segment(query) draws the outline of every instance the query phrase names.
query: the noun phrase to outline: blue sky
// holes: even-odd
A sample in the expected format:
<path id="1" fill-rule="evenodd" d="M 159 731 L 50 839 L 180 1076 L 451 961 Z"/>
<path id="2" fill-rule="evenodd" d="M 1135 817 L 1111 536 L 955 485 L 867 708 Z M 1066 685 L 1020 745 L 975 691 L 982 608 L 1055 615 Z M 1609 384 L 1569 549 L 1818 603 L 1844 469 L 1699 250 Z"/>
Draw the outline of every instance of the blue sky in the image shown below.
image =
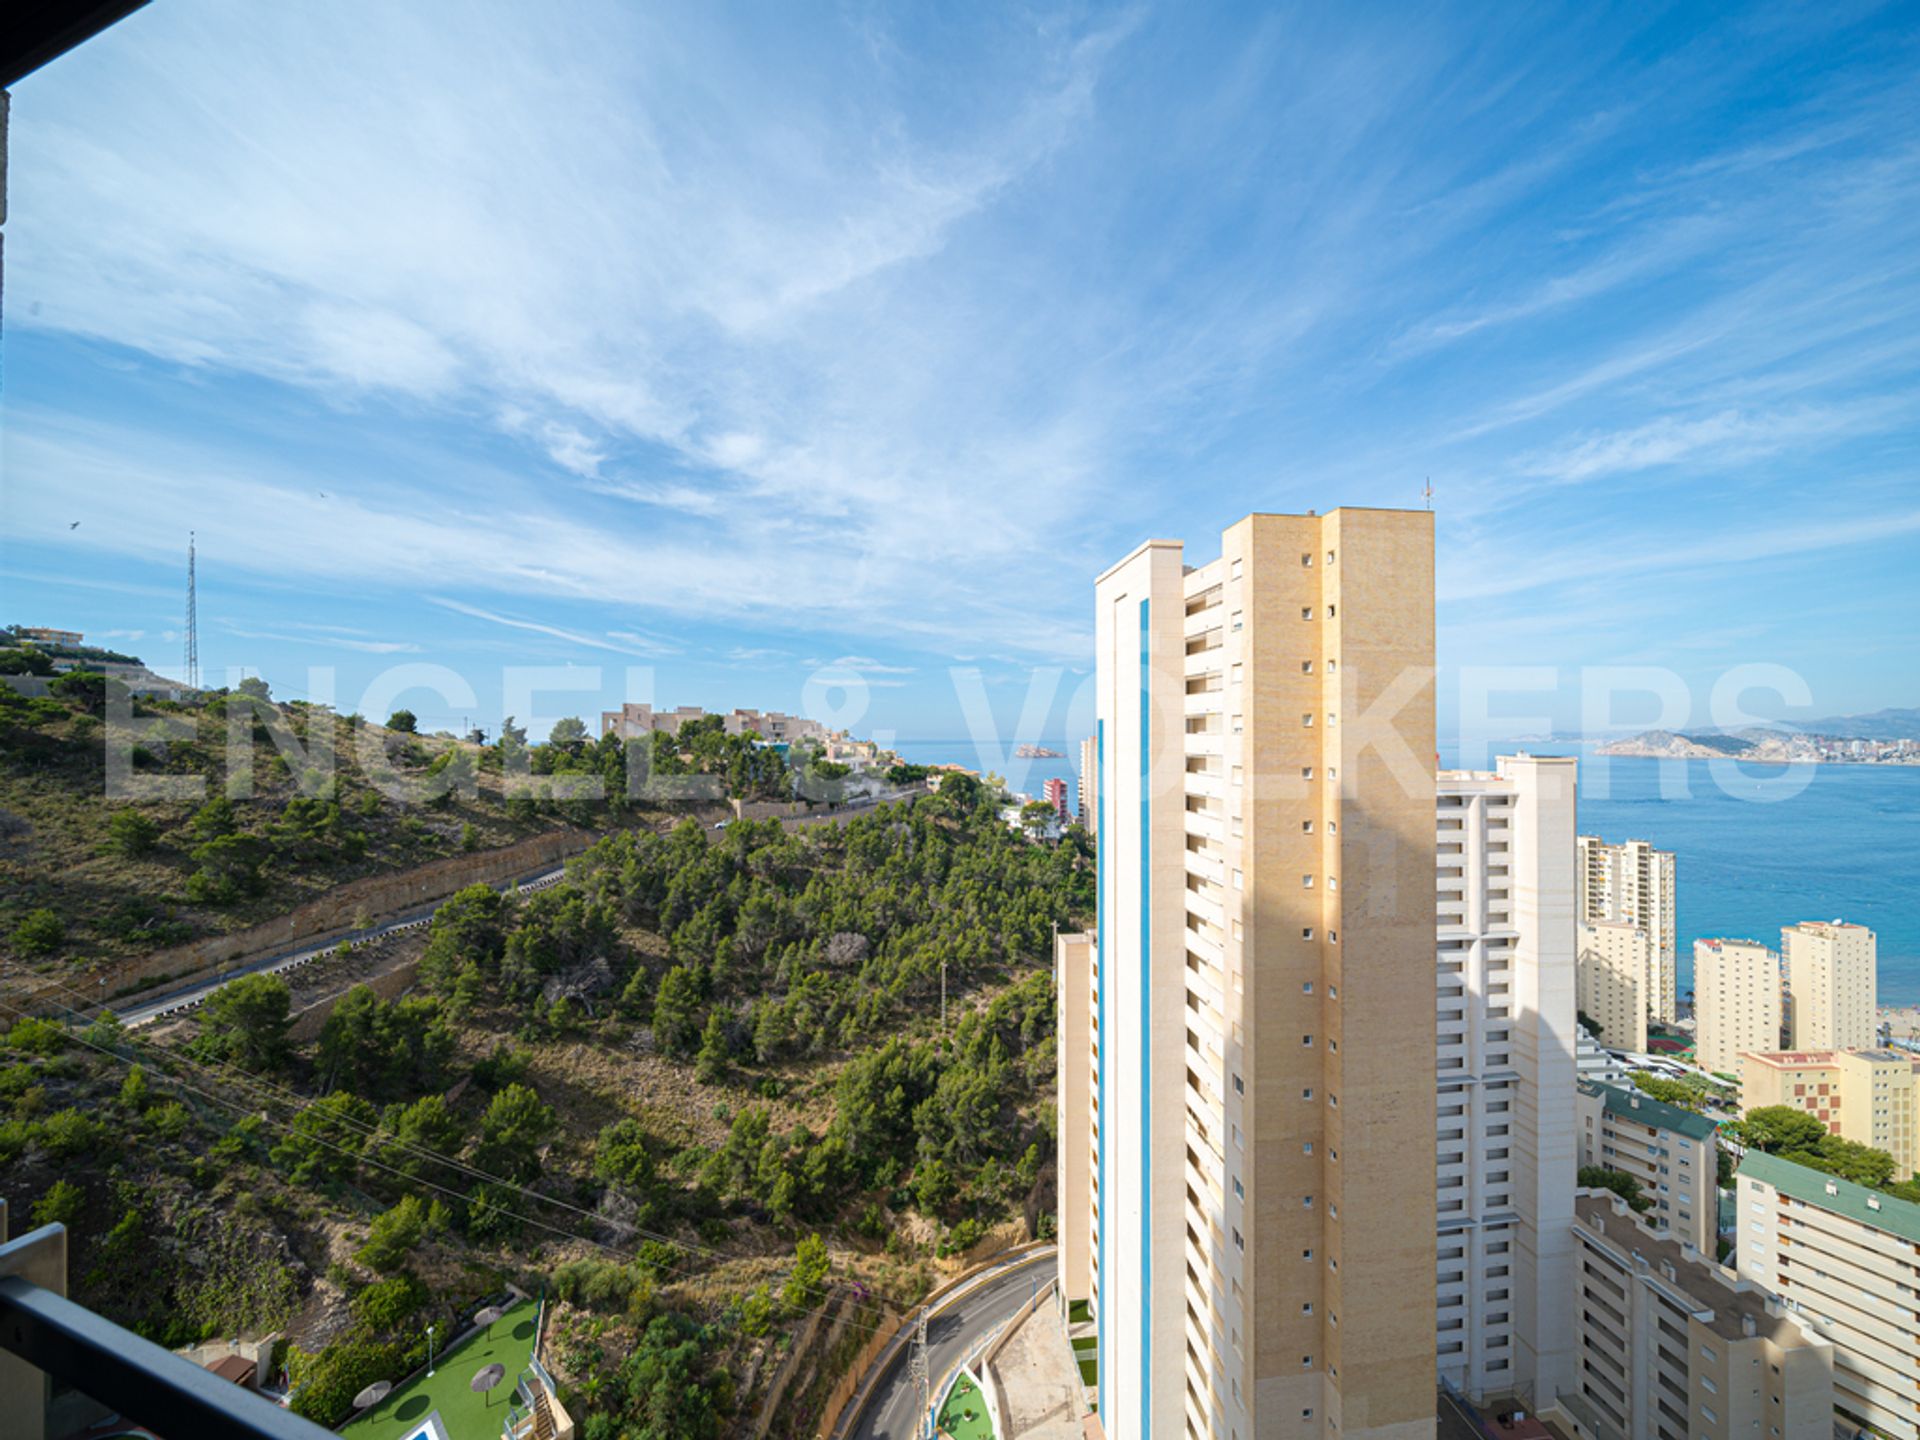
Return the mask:
<path id="1" fill-rule="evenodd" d="M 825 7 L 219 4 L 165 0 L 15 87 L 7 222 L 0 570 L 6 619 L 78 627 L 177 671 L 187 531 L 198 531 L 203 671 L 263 671 L 283 696 L 325 687 L 352 709 L 393 665 L 447 666 L 473 694 L 405 696 L 433 723 L 595 711 L 633 683 L 664 704 L 855 705 L 857 728 L 920 737 L 961 734 L 967 708 L 1054 737 L 1083 727 L 1093 574 L 1149 534 L 1185 537 L 1201 560 L 1245 511 L 1417 504 L 1430 475 L 1438 520 L 1443 732 L 1467 667 L 1553 666 L 1557 690 L 1495 702 L 1496 711 L 1578 725 L 1582 667 L 1666 666 L 1704 709 L 1714 679 L 1736 664 L 1784 665 L 1808 684 L 1802 716 L 1920 704 L 1920 27 L 1910 6 Z M 503 695 L 504 666 L 570 667 L 581 692 Z"/>

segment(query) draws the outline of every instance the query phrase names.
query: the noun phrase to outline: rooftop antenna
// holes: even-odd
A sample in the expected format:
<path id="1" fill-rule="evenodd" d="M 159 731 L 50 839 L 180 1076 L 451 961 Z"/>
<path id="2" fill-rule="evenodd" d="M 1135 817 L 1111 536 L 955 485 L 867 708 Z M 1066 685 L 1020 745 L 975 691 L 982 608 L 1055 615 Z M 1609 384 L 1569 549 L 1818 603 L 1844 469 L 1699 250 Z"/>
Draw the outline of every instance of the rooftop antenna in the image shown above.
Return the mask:
<path id="1" fill-rule="evenodd" d="M 197 591 L 195 535 L 190 530 L 188 584 L 185 624 L 185 682 L 188 687 L 196 690 L 200 688 L 200 671 L 197 641 Z"/>
<path id="2" fill-rule="evenodd" d="M 1427 477 L 1424 489 L 1425 503 L 1425 507 L 1428 511 L 1432 511 L 1432 506 L 1433 488 L 1431 484 L 1430 477 Z"/>

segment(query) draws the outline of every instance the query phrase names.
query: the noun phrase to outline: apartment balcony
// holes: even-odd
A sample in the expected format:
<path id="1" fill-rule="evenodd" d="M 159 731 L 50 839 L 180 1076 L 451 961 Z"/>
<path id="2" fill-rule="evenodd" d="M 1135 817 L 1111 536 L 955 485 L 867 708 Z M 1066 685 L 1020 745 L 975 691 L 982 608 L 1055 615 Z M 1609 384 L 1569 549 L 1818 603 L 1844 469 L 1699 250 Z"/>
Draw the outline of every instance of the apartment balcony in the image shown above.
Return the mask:
<path id="1" fill-rule="evenodd" d="M 1187 770 L 1184 775 L 1184 792 L 1189 795 L 1201 796 L 1224 802 L 1227 788 L 1225 773 L 1221 772 Z"/>
<path id="2" fill-rule="evenodd" d="M 1219 758 L 1224 756 L 1229 736 L 1222 731 L 1207 732 L 1185 732 L 1184 737 L 1184 747 L 1186 755 Z"/>
<path id="3" fill-rule="evenodd" d="M 1225 709 L 1226 695 L 1224 685 L 1196 693 L 1191 692 L 1184 695 L 1183 715 L 1188 716 L 1222 713 Z"/>
<path id="4" fill-rule="evenodd" d="M 1189 927 L 1184 933 L 1189 950 L 1218 969 L 1224 971 L 1224 939 L 1220 934 L 1207 932 Z"/>
<path id="5" fill-rule="evenodd" d="M 1183 673 L 1186 678 L 1191 679 L 1209 675 L 1224 675 L 1225 665 L 1225 646 L 1215 645 L 1186 653 L 1183 657 Z"/>
<path id="6" fill-rule="evenodd" d="M 1217 851 L 1200 851 L 1188 850 L 1185 854 L 1185 870 L 1188 875 L 1199 877 L 1216 885 L 1225 885 L 1227 876 L 1227 866 Z"/>
<path id="7" fill-rule="evenodd" d="M 1212 896 L 1188 888 L 1185 893 L 1187 913 L 1223 931 L 1226 926 L 1223 902 L 1215 897 L 1223 892 L 1215 891 Z"/>
<path id="8" fill-rule="evenodd" d="M 1220 595 L 1216 592 L 1206 604 L 1185 614 L 1183 621 L 1183 635 L 1189 639 L 1223 628 L 1225 612 Z"/>

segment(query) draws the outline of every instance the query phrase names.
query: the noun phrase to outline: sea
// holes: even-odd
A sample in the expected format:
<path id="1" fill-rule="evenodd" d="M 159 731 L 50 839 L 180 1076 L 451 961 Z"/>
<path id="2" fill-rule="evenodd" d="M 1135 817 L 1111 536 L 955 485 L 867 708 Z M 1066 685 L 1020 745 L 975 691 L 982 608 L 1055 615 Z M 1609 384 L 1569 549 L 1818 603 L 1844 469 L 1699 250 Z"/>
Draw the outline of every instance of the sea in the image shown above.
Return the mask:
<path id="1" fill-rule="evenodd" d="M 1920 765 L 1763 765 L 1718 761 L 1598 756 L 1588 743 L 1555 742 L 1498 748 L 1580 756 L 1579 828 L 1611 842 L 1642 838 L 1676 854 L 1679 986 L 1690 988 L 1693 940 L 1708 937 L 1751 938 L 1778 948 L 1780 928 L 1800 921 L 1841 919 L 1866 925 L 1878 935 L 1878 993 L 1882 1005 L 1920 1004 Z M 1004 741 L 982 747 L 967 739 L 894 741 L 901 758 L 914 763 L 954 763 L 997 774 L 1014 790 L 1038 796 L 1047 778 L 1065 779 L 1070 799 L 1077 794 L 1078 741 L 1055 739 L 1034 742 L 1062 753 L 1060 758 L 1017 759 Z M 1441 764 L 1453 768 L 1461 763 L 1458 746 L 1442 746 Z M 1472 755 L 1471 764 L 1490 769 L 1491 759 Z"/>

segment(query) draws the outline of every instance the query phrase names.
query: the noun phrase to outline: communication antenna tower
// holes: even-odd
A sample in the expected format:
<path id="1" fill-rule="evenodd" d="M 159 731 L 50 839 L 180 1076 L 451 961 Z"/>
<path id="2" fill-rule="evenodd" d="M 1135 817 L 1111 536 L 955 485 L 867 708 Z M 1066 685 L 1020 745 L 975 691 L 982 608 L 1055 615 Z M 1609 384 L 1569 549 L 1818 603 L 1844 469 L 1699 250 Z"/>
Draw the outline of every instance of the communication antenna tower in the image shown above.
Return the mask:
<path id="1" fill-rule="evenodd" d="M 188 582 L 185 624 L 184 680 L 187 686 L 197 690 L 200 686 L 200 672 L 197 641 L 197 589 L 195 539 L 194 532 L 190 532 Z"/>

